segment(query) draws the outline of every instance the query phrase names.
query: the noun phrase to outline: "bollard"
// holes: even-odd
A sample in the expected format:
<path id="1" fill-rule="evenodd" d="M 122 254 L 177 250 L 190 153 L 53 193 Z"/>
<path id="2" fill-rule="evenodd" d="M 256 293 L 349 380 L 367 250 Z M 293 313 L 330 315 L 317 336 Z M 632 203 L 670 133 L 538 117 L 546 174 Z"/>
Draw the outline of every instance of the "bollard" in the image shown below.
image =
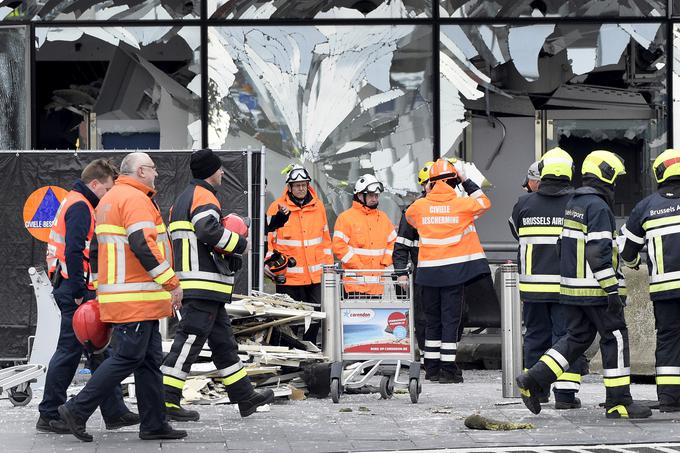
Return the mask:
<path id="1" fill-rule="evenodd" d="M 339 329 L 337 318 L 339 314 L 336 306 L 339 302 L 336 295 L 337 278 L 337 274 L 333 265 L 324 265 L 322 270 L 321 289 L 321 309 L 325 314 L 325 318 L 323 322 L 323 355 L 331 362 L 339 361 L 338 351 L 339 353 L 338 340 L 338 327 Z"/>
<path id="2" fill-rule="evenodd" d="M 168 337 L 168 328 L 169 318 L 165 317 L 167 318 L 160 319 L 159 322 L 159 329 L 162 341 L 172 340 Z"/>
<path id="3" fill-rule="evenodd" d="M 515 398 L 520 397 L 519 389 L 515 386 L 515 379 L 522 371 L 522 346 L 521 323 L 521 310 L 518 283 L 518 268 L 516 264 L 509 263 L 501 265 L 501 319 L 502 341 L 502 379 L 503 385 L 502 392 L 504 398 Z"/>

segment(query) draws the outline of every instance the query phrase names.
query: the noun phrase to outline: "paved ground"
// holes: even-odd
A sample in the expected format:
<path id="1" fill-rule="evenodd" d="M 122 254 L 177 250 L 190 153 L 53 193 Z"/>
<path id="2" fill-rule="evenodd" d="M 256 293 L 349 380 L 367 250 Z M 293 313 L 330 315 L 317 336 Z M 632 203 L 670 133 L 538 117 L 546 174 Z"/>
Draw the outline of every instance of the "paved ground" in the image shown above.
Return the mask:
<path id="1" fill-rule="evenodd" d="M 0 452 L 148 452 L 188 452 L 199 451 L 266 452 L 388 451 L 401 450 L 452 449 L 499 451 L 501 446 L 514 447 L 511 451 L 588 451 L 588 449 L 538 448 L 545 445 L 650 444 L 680 441 L 680 414 L 661 414 L 656 410 L 650 419 L 635 421 L 604 419 L 604 409 L 597 407 L 605 395 L 601 376 L 587 376 L 580 395 L 585 407 L 579 410 L 555 411 L 549 403 L 537 417 L 529 413 L 519 400 L 504 400 L 501 394 L 501 371 L 465 371 L 465 384 L 443 385 L 426 382 L 418 404 L 411 404 L 408 394 L 397 394 L 390 400 L 380 400 L 378 395 L 344 395 L 338 405 L 329 400 L 280 401 L 273 405 L 270 412 L 258 413 L 241 420 L 235 407 L 229 405 L 197 406 L 203 416 L 199 423 L 175 424 L 189 430 L 189 437 L 181 441 L 154 442 L 138 440 L 136 429 L 106 431 L 98 411 L 90 421 L 87 428 L 95 437 L 95 443 L 86 444 L 69 435 L 65 436 L 37 433 L 34 428 L 41 393 L 38 389 L 27 407 L 14 407 L 6 400 L 0 401 Z M 464 426 L 463 419 L 474 413 L 501 420 L 531 422 L 536 429 L 501 432 L 469 430 Z M 680 451 L 680 446 L 667 444 L 662 448 L 657 445 L 595 449 L 590 451 Z M 651 385 L 633 385 L 633 395 L 638 399 L 655 399 L 655 388 Z"/>

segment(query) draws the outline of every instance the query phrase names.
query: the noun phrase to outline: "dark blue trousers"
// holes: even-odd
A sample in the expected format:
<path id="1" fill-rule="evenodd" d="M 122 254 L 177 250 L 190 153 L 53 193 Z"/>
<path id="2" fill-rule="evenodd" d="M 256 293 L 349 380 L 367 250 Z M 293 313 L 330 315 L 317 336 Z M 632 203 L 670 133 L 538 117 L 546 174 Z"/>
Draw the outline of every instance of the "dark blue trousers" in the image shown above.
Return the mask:
<path id="1" fill-rule="evenodd" d="M 97 407 L 109 394 L 111 390 L 130 374 L 134 373 L 137 402 L 141 419 L 140 431 L 153 431 L 161 429 L 165 422 L 166 413 L 163 395 L 162 373 L 160 371 L 162 356 L 161 340 L 158 320 L 138 322 L 114 325 L 113 338 L 114 347 L 111 356 L 102 363 L 82 391 L 66 403 L 67 408 L 84 420 L 88 419 Z"/>
<path id="2" fill-rule="evenodd" d="M 426 319 L 424 358 L 424 365 L 426 372 L 430 375 L 437 375 L 440 371 L 455 373 L 458 368 L 456 361 L 457 344 L 461 337 L 461 323 L 464 306 L 463 299 L 463 293 L 464 285 L 456 285 L 443 287 L 422 286 L 422 303 Z"/>
<path id="3" fill-rule="evenodd" d="M 539 360 L 542 355 L 563 337 L 567 334 L 567 309 L 565 305 L 555 302 L 524 302 L 523 307 L 523 320 L 526 331 L 524 337 L 523 351 L 525 368 L 531 368 Z M 587 360 L 582 353 L 570 367 L 568 371 L 574 373 L 583 374 L 587 367 Z M 572 401 L 577 390 L 573 389 L 567 390 L 554 388 L 556 401 Z M 547 392 L 543 396 L 547 396 Z"/>
<path id="4" fill-rule="evenodd" d="M 53 291 L 54 296 L 61 313 L 61 321 L 60 334 L 55 352 L 50 360 L 46 377 L 43 398 L 39 406 L 39 412 L 45 419 L 58 419 L 57 407 L 65 403 L 67 394 L 67 390 L 74 377 L 85 349 L 77 339 L 73 330 L 72 321 L 77 306 L 70 292 L 63 285 Z M 101 402 L 100 409 L 105 420 L 113 420 L 128 412 L 128 408 L 124 404 L 120 385 L 116 385 L 109 393 L 108 397 Z M 94 293 L 87 293 L 83 300 L 87 300 L 94 297 Z M 108 351 L 104 351 L 104 356 L 108 358 Z"/>

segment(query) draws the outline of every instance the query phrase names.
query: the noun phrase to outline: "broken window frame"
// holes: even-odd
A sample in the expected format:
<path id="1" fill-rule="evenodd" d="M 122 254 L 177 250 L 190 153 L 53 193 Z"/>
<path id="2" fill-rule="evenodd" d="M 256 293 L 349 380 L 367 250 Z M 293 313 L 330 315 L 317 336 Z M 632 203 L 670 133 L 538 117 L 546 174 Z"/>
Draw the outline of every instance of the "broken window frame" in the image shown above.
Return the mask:
<path id="1" fill-rule="evenodd" d="M 163 0 L 117 0 L 113 6 L 111 0 L 91 0 L 89 7 L 83 11 L 76 9 L 83 6 L 84 0 L 69 0 L 57 2 L 50 2 L 43 0 L 22 0 L 19 6 L 13 8 L 11 0 L 0 0 L 0 21 L 26 20 L 41 23 L 55 23 L 76 21 L 89 22 L 104 22 L 135 21 L 139 22 L 196 20 L 201 18 L 201 3 L 209 0 L 192 0 L 193 8 L 189 10 L 176 11 L 165 8 Z M 142 17 L 135 17 L 138 13 Z"/>
<path id="2" fill-rule="evenodd" d="M 372 10 L 366 9 L 362 11 L 346 6 L 349 2 L 341 0 L 316 0 L 315 4 L 306 12 L 301 12 L 293 9 L 301 4 L 287 0 L 219 0 L 214 2 L 208 3 L 207 18 L 211 20 L 227 21 L 240 20 L 264 21 L 271 20 L 329 20 L 398 19 L 425 19 L 434 17 L 433 6 L 439 0 L 373 0 L 364 2 L 378 6 Z M 292 11 L 284 8 L 275 9 L 279 6 L 288 7 L 293 4 Z"/>
<path id="3" fill-rule="evenodd" d="M 440 17 L 478 19 L 518 19 L 559 21 L 561 19 L 591 18 L 595 19 L 636 18 L 666 18 L 673 1 L 677 4 L 679 0 L 609 0 L 609 5 L 603 5 L 603 0 L 455 0 L 438 0 Z M 576 9 L 568 10 L 565 4 L 570 2 L 579 3 Z M 649 2 L 656 2 L 652 6 Z"/>

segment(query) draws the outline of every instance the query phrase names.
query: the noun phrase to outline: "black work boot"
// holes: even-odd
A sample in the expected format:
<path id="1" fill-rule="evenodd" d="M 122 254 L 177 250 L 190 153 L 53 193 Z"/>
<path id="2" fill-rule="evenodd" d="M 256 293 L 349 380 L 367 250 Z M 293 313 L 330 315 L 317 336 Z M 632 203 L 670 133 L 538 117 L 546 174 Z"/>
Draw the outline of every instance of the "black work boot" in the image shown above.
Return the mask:
<path id="1" fill-rule="evenodd" d="M 458 383 L 462 383 L 463 381 L 462 371 L 458 369 L 456 372 L 440 371 L 439 378 L 439 383 L 442 384 Z"/>
<path id="2" fill-rule="evenodd" d="M 246 417 L 256 412 L 257 407 L 262 405 L 271 403 L 274 398 L 274 393 L 271 389 L 267 389 L 260 392 L 253 391 L 248 398 L 245 399 L 238 402 L 239 412 L 242 417 Z"/>
<path id="3" fill-rule="evenodd" d="M 199 421 L 200 415 L 198 411 L 193 410 L 189 410 L 177 405 L 167 406 L 166 404 L 166 410 L 167 418 L 174 421 L 183 422 Z"/>
<path id="4" fill-rule="evenodd" d="M 177 430 L 167 423 L 165 423 L 161 429 L 153 431 L 139 431 L 139 438 L 143 440 L 160 440 L 177 439 L 181 439 L 187 436 L 187 432 L 184 430 Z"/>
<path id="5" fill-rule="evenodd" d="M 606 409 L 606 418 L 623 418 L 636 419 L 647 418 L 652 415 L 651 409 L 647 406 L 632 402 L 631 404 L 625 405 L 619 405 Z"/>
<path id="6" fill-rule="evenodd" d="M 563 400 L 557 400 L 556 398 L 555 405 L 555 409 L 558 410 L 576 409 L 581 408 L 581 402 L 579 398 L 575 397 L 571 401 Z"/>
<path id="7" fill-rule="evenodd" d="M 105 420 L 105 425 L 107 430 L 113 430 L 121 428 L 127 426 L 131 426 L 136 425 L 140 423 L 140 417 L 138 414 L 128 411 L 119 417 L 111 420 Z"/>
<path id="8" fill-rule="evenodd" d="M 48 433 L 65 434 L 69 434 L 70 431 L 67 425 L 59 418 L 55 419 L 49 419 L 41 415 L 40 416 L 36 424 L 36 430 L 42 432 Z"/>
<path id="9" fill-rule="evenodd" d="M 68 427 L 70 432 L 76 437 L 80 440 L 84 442 L 92 442 L 94 437 L 85 431 L 85 421 L 83 420 L 72 412 L 64 405 L 60 405 L 58 408 L 58 412 L 61 418 L 65 423 Z"/>
<path id="10" fill-rule="evenodd" d="M 440 375 L 440 373 L 438 372 L 428 372 L 426 371 L 425 375 L 425 379 L 427 380 L 434 381 L 439 381 Z"/>
<path id="11" fill-rule="evenodd" d="M 659 409 L 660 412 L 680 412 L 680 404 L 676 403 L 672 403 L 674 404 L 660 404 Z"/>
<path id="12" fill-rule="evenodd" d="M 516 378 L 516 383 L 520 391 L 524 405 L 533 413 L 538 415 L 541 411 L 539 396 L 543 391 L 536 381 L 530 376 L 528 372 L 524 372 Z"/>

